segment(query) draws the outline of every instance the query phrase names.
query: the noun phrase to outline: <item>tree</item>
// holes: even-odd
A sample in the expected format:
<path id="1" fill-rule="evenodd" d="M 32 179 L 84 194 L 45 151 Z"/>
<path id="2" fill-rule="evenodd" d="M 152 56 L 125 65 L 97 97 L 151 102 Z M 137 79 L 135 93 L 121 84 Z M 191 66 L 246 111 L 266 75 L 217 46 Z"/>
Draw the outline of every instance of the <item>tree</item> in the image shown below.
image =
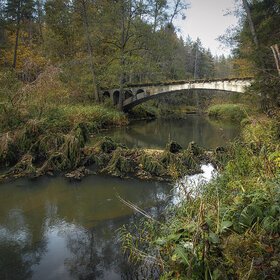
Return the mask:
<path id="1" fill-rule="evenodd" d="M 166 0 L 150 0 L 149 3 L 149 13 L 152 18 L 153 24 L 152 22 L 153 28 L 153 32 L 155 32 L 158 28 L 158 27 L 162 26 L 165 21 L 167 17 L 167 8 L 168 8 Z"/>
<path id="2" fill-rule="evenodd" d="M 100 102 L 100 100 L 96 82 L 95 71 L 94 63 L 93 58 L 92 50 L 92 46 L 89 33 L 89 28 L 88 24 L 87 15 L 86 9 L 85 0 L 81 0 L 82 4 L 83 15 L 84 21 L 85 30 L 87 39 L 89 56 L 90 56 L 90 61 L 92 77 L 93 87 L 94 95 L 97 102 Z"/>
<path id="3" fill-rule="evenodd" d="M 14 54 L 12 68 L 15 69 L 16 67 L 18 44 L 19 36 L 21 24 L 24 20 L 31 20 L 33 17 L 35 9 L 35 4 L 33 0 L 7 0 L 6 7 L 6 15 L 7 19 L 13 22 L 15 22 L 16 28 L 16 38 L 14 48 Z"/>
<path id="4" fill-rule="evenodd" d="M 241 24 L 240 29 L 235 38 L 238 43 L 237 49 L 235 51 L 235 55 L 237 59 L 244 59 L 248 60 L 250 66 L 251 64 L 251 72 L 253 72 L 255 77 L 255 81 L 252 87 L 255 92 L 260 92 L 264 98 L 266 103 L 278 103 L 280 81 L 278 72 L 275 66 L 275 61 L 271 47 L 272 46 L 280 43 L 279 38 L 279 30 L 280 22 L 279 7 L 280 5 L 279 0 L 263 0 L 261 1 L 254 1 L 250 2 L 246 1 L 242 1 L 246 13 L 246 17 L 241 15 Z"/>
<path id="5" fill-rule="evenodd" d="M 172 14 L 171 12 L 169 23 L 172 24 L 174 19 L 175 18 L 176 18 L 179 14 L 182 15 L 183 19 L 185 19 L 184 11 L 187 10 L 188 6 L 188 4 L 186 0 L 173 0 L 173 2 L 171 6 L 173 9 Z"/>
<path id="6" fill-rule="evenodd" d="M 251 14 L 250 8 L 248 3 L 247 0 L 242 0 L 244 8 L 246 12 L 248 21 L 255 45 L 258 50 L 259 46 L 259 42 L 258 41 L 256 32 L 255 27 Z"/>

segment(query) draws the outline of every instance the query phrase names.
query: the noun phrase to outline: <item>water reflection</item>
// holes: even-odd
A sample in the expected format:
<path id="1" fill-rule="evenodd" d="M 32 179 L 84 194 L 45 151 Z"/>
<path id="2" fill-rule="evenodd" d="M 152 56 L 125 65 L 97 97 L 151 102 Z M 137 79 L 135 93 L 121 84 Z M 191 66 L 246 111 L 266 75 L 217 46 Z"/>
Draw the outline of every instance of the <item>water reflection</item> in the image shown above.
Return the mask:
<path id="1" fill-rule="evenodd" d="M 184 177 L 175 184 L 173 191 L 172 202 L 173 204 L 177 204 L 184 200 L 187 196 L 196 197 L 196 196 L 200 196 L 203 191 L 205 184 L 209 183 L 209 181 L 218 175 L 217 171 L 212 164 L 205 164 L 201 166 L 202 173 L 197 174 Z"/>
<path id="2" fill-rule="evenodd" d="M 36 181 L 21 180 L 8 184 L 0 186 L 0 279 L 49 279 L 138 279 L 133 276 L 133 269 L 123 260 L 118 241 L 114 238 L 115 230 L 127 223 L 133 223 L 140 218 L 115 197 L 116 193 L 144 208 L 148 208 L 151 214 L 156 216 L 163 211 L 164 203 L 170 193 L 170 186 L 164 183 L 129 180 L 99 176 L 92 176 L 77 184 L 68 182 L 61 178 L 41 178 Z"/>
<path id="3" fill-rule="evenodd" d="M 142 181 L 130 179 L 124 180 L 103 176 L 91 176 L 78 183 L 70 183 L 60 177 L 54 178 L 43 177 L 35 181 L 31 181 L 24 179 L 0 186 L 0 280 L 19 280 L 31 279 L 38 280 L 89 279 L 124 280 L 149 278 L 135 274 L 135 268 L 127 264 L 124 260 L 117 241 L 114 237 L 115 230 L 127 223 L 134 223 L 140 218 L 116 198 L 116 193 L 143 208 L 148 209 L 152 216 L 157 217 L 164 211 L 165 203 L 170 194 L 171 186 L 163 183 Z M 213 124 L 201 116 L 190 116 L 185 120 L 157 120 L 149 122 L 138 122 L 126 128 L 105 132 L 123 140 L 130 146 L 157 148 L 163 148 L 170 137 L 185 147 L 192 140 L 207 148 L 212 148 L 224 144 L 224 137 L 233 138 L 238 133 L 238 129 L 231 126 Z"/>
<path id="4" fill-rule="evenodd" d="M 160 119 L 145 121 L 137 121 L 126 127 L 115 129 L 110 129 L 110 131 L 105 131 L 104 134 L 112 137 L 125 144 L 129 147 L 150 148 L 160 149 L 165 147 L 170 138 L 176 141 L 185 148 L 186 148 L 189 142 L 194 141 L 203 147 L 209 149 L 224 145 L 226 140 L 231 140 L 237 136 L 239 131 L 239 126 L 231 123 L 220 123 L 211 121 L 203 115 L 187 115 L 185 119 L 173 120 L 168 120 Z"/>

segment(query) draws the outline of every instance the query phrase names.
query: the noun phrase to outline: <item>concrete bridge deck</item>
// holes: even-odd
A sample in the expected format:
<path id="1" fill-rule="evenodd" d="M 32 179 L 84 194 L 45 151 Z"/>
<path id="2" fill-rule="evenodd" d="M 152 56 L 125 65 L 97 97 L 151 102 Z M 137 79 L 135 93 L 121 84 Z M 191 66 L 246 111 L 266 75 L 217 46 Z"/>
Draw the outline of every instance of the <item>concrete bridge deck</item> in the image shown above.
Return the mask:
<path id="1" fill-rule="evenodd" d="M 223 79 L 219 80 L 213 79 L 201 80 L 179 81 L 156 83 L 135 84 L 127 85 L 124 90 L 124 98 L 123 105 L 124 111 L 146 101 L 152 98 L 159 97 L 166 94 L 170 94 L 182 91 L 194 89 L 203 90 L 217 90 L 231 92 L 244 93 L 247 87 L 251 85 L 253 78 L 234 78 L 230 79 Z M 102 94 L 103 99 L 107 97 L 113 101 L 114 105 L 117 105 L 119 101 L 119 88 L 109 88 L 107 89 L 103 89 Z"/>

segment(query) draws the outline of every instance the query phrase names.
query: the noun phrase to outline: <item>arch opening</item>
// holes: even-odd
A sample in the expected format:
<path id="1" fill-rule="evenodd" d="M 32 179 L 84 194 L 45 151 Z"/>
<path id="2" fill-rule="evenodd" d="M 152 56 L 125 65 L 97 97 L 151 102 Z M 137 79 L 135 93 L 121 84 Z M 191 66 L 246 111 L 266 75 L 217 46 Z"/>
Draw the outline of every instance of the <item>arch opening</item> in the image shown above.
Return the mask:
<path id="1" fill-rule="evenodd" d="M 146 92 L 142 89 L 138 89 L 140 90 L 137 90 L 136 95 L 140 94 L 141 93 Z"/>
<path id="2" fill-rule="evenodd" d="M 127 90 L 129 91 L 125 91 L 124 98 L 125 99 L 127 99 L 133 96 L 133 94 L 131 90 Z"/>
<path id="3" fill-rule="evenodd" d="M 120 95 L 119 91 L 115 91 L 113 94 L 113 104 L 116 105 L 119 103 L 119 95 Z"/>
<path id="4" fill-rule="evenodd" d="M 102 99 L 103 103 L 106 99 L 110 98 L 110 93 L 107 91 L 105 91 L 102 96 Z"/>

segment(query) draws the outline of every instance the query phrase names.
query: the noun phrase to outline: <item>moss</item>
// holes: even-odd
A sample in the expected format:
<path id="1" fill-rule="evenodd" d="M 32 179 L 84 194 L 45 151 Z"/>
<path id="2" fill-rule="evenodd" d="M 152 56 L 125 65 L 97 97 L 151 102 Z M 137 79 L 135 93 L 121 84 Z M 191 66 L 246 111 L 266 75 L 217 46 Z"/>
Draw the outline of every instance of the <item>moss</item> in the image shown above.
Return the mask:
<path id="1" fill-rule="evenodd" d="M 106 137 L 102 137 L 97 143 L 96 146 L 98 150 L 107 153 L 111 153 L 113 151 L 117 149 L 117 147 L 120 147 L 124 149 L 128 148 L 124 145 L 113 140 L 111 137 L 105 136 Z"/>
<path id="2" fill-rule="evenodd" d="M 122 177 L 129 174 L 129 173 L 134 171 L 133 166 L 133 162 L 130 158 L 126 151 L 119 147 L 113 152 L 113 153 L 111 158 L 108 164 L 101 172 L 103 172 L 116 176 Z"/>
<path id="3" fill-rule="evenodd" d="M 32 155 L 28 154 L 25 154 L 18 163 L 9 170 L 6 174 L 6 176 L 11 176 L 17 178 L 30 175 L 36 175 L 36 169 L 33 164 L 33 159 Z"/>
<path id="4" fill-rule="evenodd" d="M 14 138 L 12 134 L 9 132 L 8 132 L 0 135 L 0 167 L 9 166 L 16 163 L 18 159 L 18 150 L 15 144 Z"/>
<path id="5" fill-rule="evenodd" d="M 76 168 L 78 165 L 81 159 L 81 155 L 82 139 L 79 138 L 72 134 L 69 134 L 64 136 L 64 141 L 62 145 L 60 147 L 58 151 L 54 151 L 49 157 L 40 169 L 40 173 L 44 173 L 48 170 L 53 170 L 57 171 Z"/>
<path id="6" fill-rule="evenodd" d="M 79 122 L 73 129 L 73 134 L 78 138 L 81 145 L 82 147 L 88 141 L 89 137 L 89 133 L 88 126 L 83 122 Z"/>
<path id="7" fill-rule="evenodd" d="M 189 154 L 197 157 L 198 156 L 202 156 L 204 154 L 205 150 L 196 143 L 193 141 L 191 142 L 190 142 L 188 146 L 187 151 Z"/>
<path id="8" fill-rule="evenodd" d="M 166 169 L 160 161 L 155 157 L 147 154 L 143 154 L 140 158 L 140 164 L 145 171 L 150 173 L 151 175 L 158 176 L 162 176 L 166 173 Z"/>

